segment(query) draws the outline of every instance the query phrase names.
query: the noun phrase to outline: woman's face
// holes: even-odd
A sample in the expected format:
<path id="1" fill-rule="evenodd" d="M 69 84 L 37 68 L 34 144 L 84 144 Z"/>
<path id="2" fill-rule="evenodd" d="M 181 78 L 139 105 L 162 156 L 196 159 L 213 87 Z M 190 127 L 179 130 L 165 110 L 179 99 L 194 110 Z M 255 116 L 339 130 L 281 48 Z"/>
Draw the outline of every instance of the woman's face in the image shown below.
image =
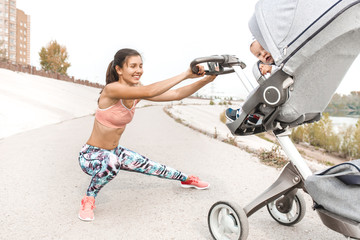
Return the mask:
<path id="1" fill-rule="evenodd" d="M 140 81 L 140 79 L 143 73 L 143 65 L 142 58 L 139 56 L 131 56 L 129 57 L 128 57 L 124 64 L 122 68 L 120 68 L 116 66 L 118 74 L 119 74 L 119 80 L 124 80 L 127 84 L 132 85 L 137 85 Z"/>

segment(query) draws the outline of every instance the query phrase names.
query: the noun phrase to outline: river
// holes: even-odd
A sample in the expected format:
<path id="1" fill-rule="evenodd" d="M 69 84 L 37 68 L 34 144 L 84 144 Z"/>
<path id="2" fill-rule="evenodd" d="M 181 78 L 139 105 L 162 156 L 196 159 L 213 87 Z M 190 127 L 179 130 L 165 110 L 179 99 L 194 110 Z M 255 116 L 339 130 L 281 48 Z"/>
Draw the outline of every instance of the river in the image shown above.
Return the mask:
<path id="1" fill-rule="evenodd" d="M 330 116 L 331 121 L 332 119 L 333 127 L 334 131 L 338 133 L 340 131 L 345 129 L 350 126 L 355 126 L 357 122 L 360 118 L 359 116 L 357 117 L 336 116 L 335 116 Z"/>

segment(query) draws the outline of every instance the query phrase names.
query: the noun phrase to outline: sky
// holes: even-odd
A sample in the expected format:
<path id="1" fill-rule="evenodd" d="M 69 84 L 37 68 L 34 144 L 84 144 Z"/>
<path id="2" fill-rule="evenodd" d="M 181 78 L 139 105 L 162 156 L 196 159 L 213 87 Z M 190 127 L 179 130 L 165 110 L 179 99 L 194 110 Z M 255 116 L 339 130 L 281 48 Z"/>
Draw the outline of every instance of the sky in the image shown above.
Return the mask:
<path id="1" fill-rule="evenodd" d="M 135 1 L 113 0 L 50 0 L 16 0 L 17 8 L 23 10 L 31 19 L 31 37 L 30 44 L 31 64 L 40 68 L 39 54 L 40 50 L 53 40 L 66 47 L 71 65 L 67 73 L 77 79 L 82 79 L 105 84 L 105 75 L 107 67 L 116 52 L 122 48 L 134 48 L 142 54 L 144 66 L 144 74 L 141 78 L 144 85 L 172 77 L 186 70 L 193 59 L 206 56 L 227 54 L 234 55 L 247 64 L 245 72 L 249 78 L 253 79 L 251 69 L 257 59 L 250 53 L 249 48 L 251 37 L 248 27 L 248 22 L 254 11 L 256 0 L 172 0 L 139 0 Z M 211 85 L 202 90 L 217 95 L 227 95 L 244 98 L 248 95 L 236 74 L 220 75 Z M 346 75 L 337 92 L 343 94 L 347 94 L 351 91 L 360 91 L 360 79 L 355 69 L 360 67 L 360 57 L 358 57 Z"/>

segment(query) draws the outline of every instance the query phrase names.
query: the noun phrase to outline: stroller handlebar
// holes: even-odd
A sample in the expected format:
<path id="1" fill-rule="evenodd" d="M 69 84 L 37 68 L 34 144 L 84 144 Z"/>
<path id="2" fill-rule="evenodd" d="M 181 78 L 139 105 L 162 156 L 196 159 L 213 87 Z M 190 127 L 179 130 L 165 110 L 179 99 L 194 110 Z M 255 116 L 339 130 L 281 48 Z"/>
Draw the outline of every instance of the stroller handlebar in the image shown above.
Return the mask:
<path id="1" fill-rule="evenodd" d="M 212 55 L 214 56 L 196 58 L 191 62 L 190 66 L 193 72 L 196 73 L 198 72 L 198 67 L 195 65 L 203 63 L 207 63 L 209 70 L 205 70 L 205 75 L 218 75 L 232 73 L 235 71 L 232 67 L 233 66 L 240 66 L 243 70 L 246 66 L 246 64 L 238 59 L 236 56 L 232 55 Z"/>

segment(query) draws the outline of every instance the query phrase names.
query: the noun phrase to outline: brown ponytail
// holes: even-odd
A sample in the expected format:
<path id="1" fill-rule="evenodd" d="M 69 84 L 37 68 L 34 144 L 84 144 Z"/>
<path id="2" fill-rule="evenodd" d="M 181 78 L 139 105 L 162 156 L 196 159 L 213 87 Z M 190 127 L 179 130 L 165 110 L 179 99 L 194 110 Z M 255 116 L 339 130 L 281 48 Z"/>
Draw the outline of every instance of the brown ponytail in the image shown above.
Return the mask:
<path id="1" fill-rule="evenodd" d="M 119 77 L 117 73 L 114 65 L 114 61 L 111 61 L 109 65 L 108 66 L 106 74 L 106 85 L 110 83 L 115 82 L 119 80 Z"/>

